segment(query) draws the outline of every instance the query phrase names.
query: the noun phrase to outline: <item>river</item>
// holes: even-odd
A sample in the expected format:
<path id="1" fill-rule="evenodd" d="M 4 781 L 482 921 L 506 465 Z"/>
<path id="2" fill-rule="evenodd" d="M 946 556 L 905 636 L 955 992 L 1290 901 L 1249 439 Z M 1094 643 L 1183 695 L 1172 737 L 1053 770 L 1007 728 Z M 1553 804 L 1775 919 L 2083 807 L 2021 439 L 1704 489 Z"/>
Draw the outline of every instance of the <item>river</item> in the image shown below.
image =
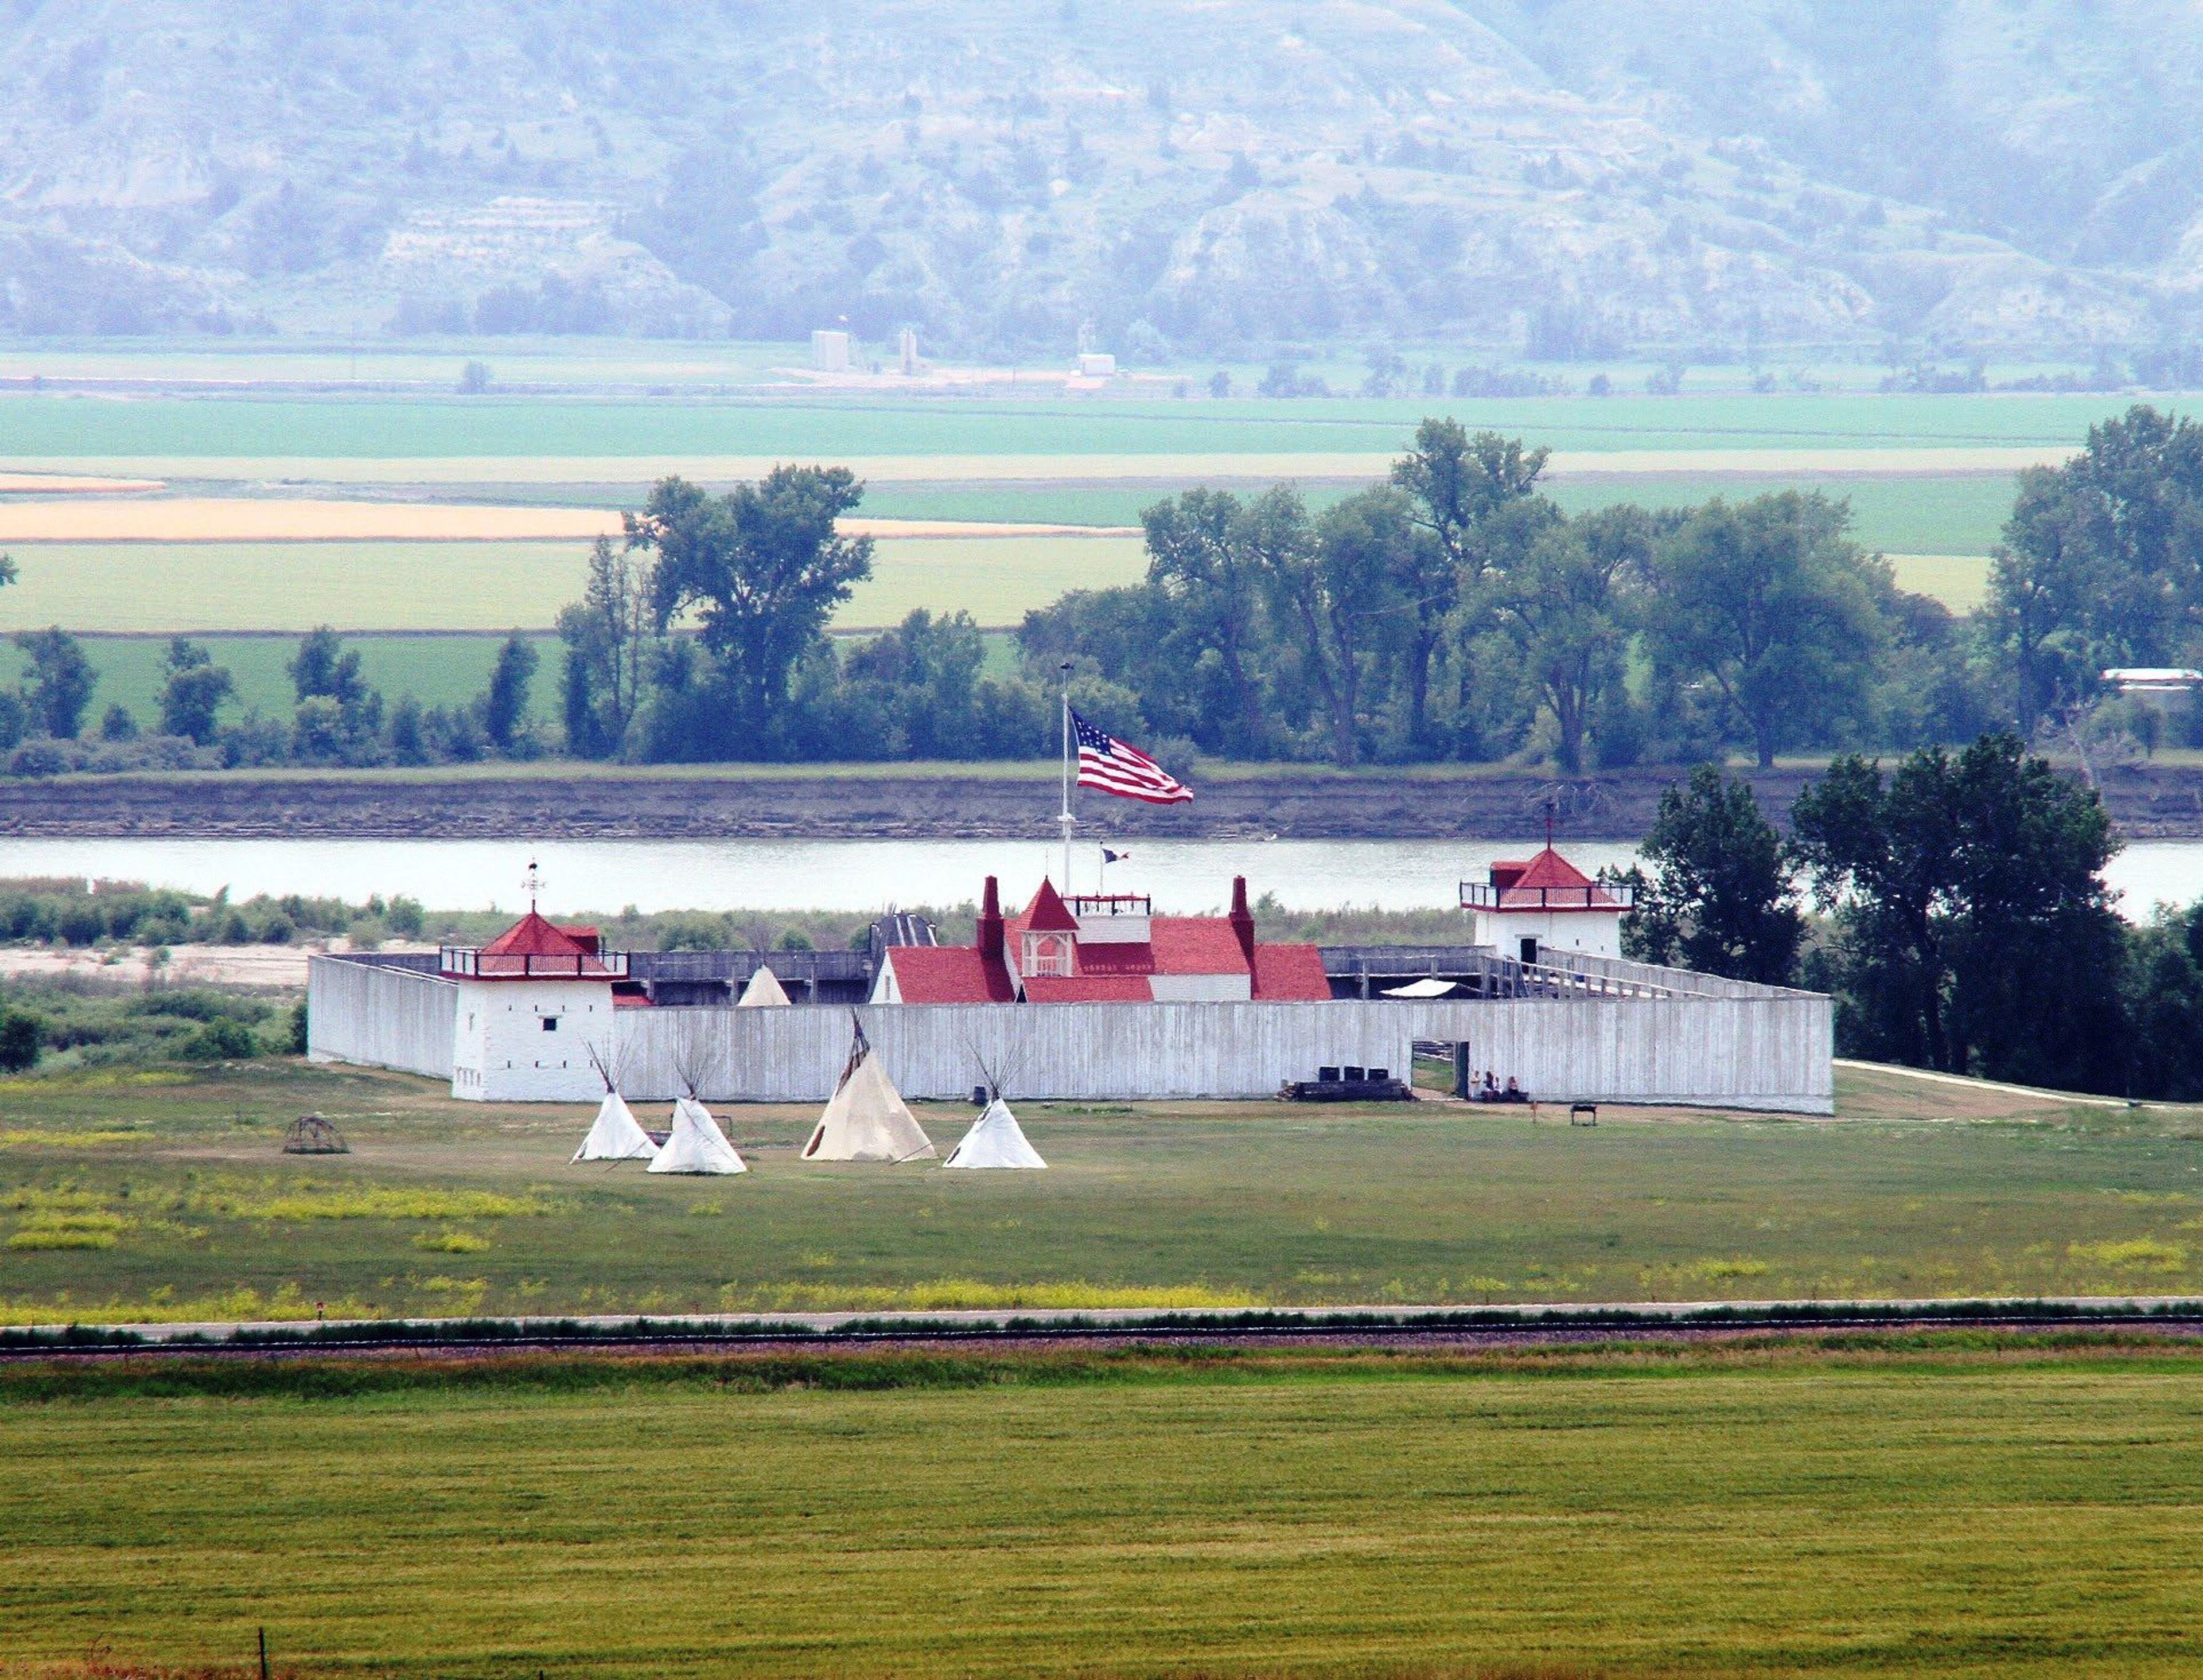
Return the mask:
<path id="1" fill-rule="evenodd" d="M 950 905 L 975 899 L 986 873 L 1001 876 L 1006 898 L 1022 903 L 1045 870 L 1060 874 L 1061 848 L 1031 841 L 960 840 L 550 841 L 258 840 L 0 840 L 0 877 L 79 877 L 133 881 L 204 893 L 338 896 L 353 902 L 404 894 L 434 909 L 515 908 L 522 900 L 521 878 L 532 857 L 542 871 L 541 907 L 554 914 L 694 908 L 870 911 L 890 906 Z M 1235 874 L 1288 909 L 1429 909 L 1455 905 L 1461 881 L 1480 878 L 1494 858 L 1528 855 L 1539 842 L 1528 840 L 1145 840 L 1129 843 L 1125 861 L 1102 869 L 1099 846 L 1082 843 L 1072 852 L 1078 888 L 1148 892 L 1164 912 L 1189 913 L 1225 906 Z M 2152 841 L 2129 846 L 2107 872 L 2127 915 L 2140 918 L 2159 900 L 2185 904 L 2203 897 L 2203 841 Z M 1588 869 L 1629 862 L 1634 851 L 1624 843 L 1568 843 L 1566 854 Z"/>

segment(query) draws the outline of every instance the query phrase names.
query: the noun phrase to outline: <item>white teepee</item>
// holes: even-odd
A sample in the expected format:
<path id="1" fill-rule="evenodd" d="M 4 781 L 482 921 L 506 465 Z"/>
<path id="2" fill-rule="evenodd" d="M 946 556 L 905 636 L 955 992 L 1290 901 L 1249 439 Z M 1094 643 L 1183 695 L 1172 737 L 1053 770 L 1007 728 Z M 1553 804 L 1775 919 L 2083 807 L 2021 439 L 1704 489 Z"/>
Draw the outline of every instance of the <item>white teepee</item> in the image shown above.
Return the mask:
<path id="1" fill-rule="evenodd" d="M 788 1006 L 790 1000 L 783 987 L 770 967 L 762 965 L 754 971 L 737 1003 L 736 1007 Z"/>
<path id="2" fill-rule="evenodd" d="M 659 1148 L 639 1124 L 617 1090 L 607 1090 L 590 1129 L 571 1162 L 651 1159 L 659 1153 Z"/>
<path id="3" fill-rule="evenodd" d="M 895 1162 L 937 1158 L 938 1152 L 888 1076 L 853 1014 L 853 1040 L 850 1058 L 834 1093 L 803 1151 L 801 1159 Z"/>
<path id="4" fill-rule="evenodd" d="M 1026 1138 L 1007 1105 L 999 1094 L 995 1095 L 983 1113 L 942 1163 L 943 1168 L 995 1169 L 1045 1169 L 1047 1164 Z"/>
<path id="5" fill-rule="evenodd" d="M 747 1172 L 747 1166 L 704 1105 L 692 1095 L 676 1099 L 671 1132 L 646 1170 L 654 1174 L 731 1175 Z"/>

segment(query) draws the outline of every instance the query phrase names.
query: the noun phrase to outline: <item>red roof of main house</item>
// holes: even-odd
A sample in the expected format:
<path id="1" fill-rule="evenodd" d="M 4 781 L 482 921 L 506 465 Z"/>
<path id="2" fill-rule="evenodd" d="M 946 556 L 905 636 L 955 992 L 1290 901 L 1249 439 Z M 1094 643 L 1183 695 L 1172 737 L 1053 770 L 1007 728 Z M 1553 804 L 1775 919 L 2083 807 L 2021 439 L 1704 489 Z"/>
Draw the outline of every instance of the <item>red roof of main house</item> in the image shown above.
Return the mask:
<path id="1" fill-rule="evenodd" d="M 894 946 L 886 954 L 895 970 L 898 995 L 907 1004 L 993 1002 L 1006 1003 L 1016 1001 L 1007 975 L 1000 960 L 987 961 L 985 953 L 969 946 Z"/>
<path id="2" fill-rule="evenodd" d="M 1156 917 L 1151 921 L 1151 936 L 1155 955 L 1155 972 L 1169 975 L 1249 975 L 1248 961 L 1230 921 L 1223 917 Z"/>
<path id="3" fill-rule="evenodd" d="M 1299 1001 L 1329 1000 L 1332 995 L 1319 949 L 1309 945 L 1257 945 L 1252 970 L 1237 928 L 1225 917 L 1151 917 L 1147 941 L 1078 940 L 1078 922 L 1051 883 L 1044 881 L 1025 911 L 1005 920 L 1002 931 L 1011 951 L 1019 951 L 1027 931 L 1073 934 L 1074 975 L 1022 976 L 1024 996 L 1032 1003 L 1152 1001 L 1151 976 L 1248 976 L 1251 997 L 1259 1000 Z M 1009 979 L 1001 963 L 971 947 L 895 947 L 890 952 L 900 996 L 907 1003 L 1013 1001 Z"/>
<path id="4" fill-rule="evenodd" d="M 1257 944 L 1251 993 L 1255 999 L 1265 1001 L 1330 1001 L 1333 995 L 1319 947 L 1304 944 Z"/>
<path id="5" fill-rule="evenodd" d="M 1492 886 L 1499 890 L 1499 908 L 1607 910 L 1620 911 L 1626 907 L 1549 845 L 1530 859 L 1495 861 L 1491 867 Z"/>
<path id="6" fill-rule="evenodd" d="M 599 957 L 594 928 L 569 932 L 531 910 L 510 928 L 478 951 L 473 976 L 482 978 L 607 978 L 612 971 Z"/>
<path id="7" fill-rule="evenodd" d="M 1027 1001 L 1035 1004 L 1106 1002 L 1152 1002 L 1154 996 L 1145 975 L 1102 975 L 1084 974 L 1073 976 L 1027 976 L 1024 984 Z"/>

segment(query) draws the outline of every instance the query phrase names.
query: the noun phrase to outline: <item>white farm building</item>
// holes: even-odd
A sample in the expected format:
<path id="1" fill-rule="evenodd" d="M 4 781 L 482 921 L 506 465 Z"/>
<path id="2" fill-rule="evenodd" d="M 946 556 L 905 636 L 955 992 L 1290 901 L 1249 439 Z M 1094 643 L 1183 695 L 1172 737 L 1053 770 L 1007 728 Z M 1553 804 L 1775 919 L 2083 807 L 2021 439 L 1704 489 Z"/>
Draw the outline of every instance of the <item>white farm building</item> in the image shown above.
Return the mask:
<path id="1" fill-rule="evenodd" d="M 872 952 L 625 953 L 604 951 L 594 928 L 562 927 L 532 911 L 491 944 L 429 953 L 316 955 L 309 968 L 309 1052 L 315 1059 L 387 1067 L 449 1081 L 453 1096 L 477 1100 L 597 1102 L 605 1091 L 597 1063 L 614 1068 L 629 1098 L 729 1101 L 825 1102 L 847 1064 L 852 1010 L 896 1087 L 913 1099 L 959 1099 L 981 1082 L 980 1064 L 1015 1065 L 1021 1099 L 1076 1100 L 1271 1097 L 1289 1082 L 1406 1076 L 1419 1046 L 1450 1049 L 1462 1074 L 1489 1075 L 1539 1100 L 1686 1105 L 1826 1114 L 1833 1109 L 1833 1017 L 1827 996 L 1628 962 L 1615 954 L 1621 900 L 1548 852 L 1471 902 L 1478 943 L 1426 948 L 1271 946 L 1256 940 L 1241 882 L 1231 917 L 1162 918 L 1125 901 L 1065 900 L 1044 884 L 1025 915 L 1004 917 L 990 877 L 977 946 L 941 946 L 920 918 L 898 916 L 875 926 Z M 1116 938 L 1137 915 L 1147 940 Z"/>

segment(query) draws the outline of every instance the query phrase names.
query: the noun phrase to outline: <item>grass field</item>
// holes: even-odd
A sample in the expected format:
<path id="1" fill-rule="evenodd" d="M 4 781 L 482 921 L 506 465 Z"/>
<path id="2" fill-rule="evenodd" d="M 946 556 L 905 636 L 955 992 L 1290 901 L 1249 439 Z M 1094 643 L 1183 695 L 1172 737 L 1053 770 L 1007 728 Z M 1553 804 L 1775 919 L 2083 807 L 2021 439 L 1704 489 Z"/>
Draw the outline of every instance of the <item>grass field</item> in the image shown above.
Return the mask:
<path id="1" fill-rule="evenodd" d="M 1756 1347 L 1472 1357 L 884 1356 L 588 1365 L 545 1360 L 139 1373 L 116 1368 L 0 1375 L 0 1613 L 9 1673 L 124 1677 L 153 1664 L 247 1669 L 263 1627 L 276 1673 L 904 1674 L 1735 1675 L 2172 1675 L 2194 1672 L 2203 1593 L 2203 1359 L 2192 1347 L 2104 1344 L 1991 1350 L 1926 1337 L 1891 1349 Z"/>
<path id="2" fill-rule="evenodd" d="M 370 635 L 346 638 L 346 647 L 361 653 L 363 677 L 392 700 L 410 693 L 424 705 L 464 704 L 486 689 L 503 634 Z M 92 728 L 110 704 L 122 704 L 146 729 L 157 726 L 168 642 L 160 636 L 108 636 L 86 637 L 84 650 L 99 676 L 89 716 Z M 296 696 L 286 667 L 298 648 L 297 635 L 224 635 L 203 643 L 215 662 L 233 671 L 239 708 L 256 708 L 272 716 L 288 716 Z M 539 714 L 554 707 L 559 644 L 554 636 L 535 639 L 540 657 L 533 696 Z M 0 641 L 0 681 L 15 680 L 23 669 L 24 657 L 14 646 Z"/>
<path id="3" fill-rule="evenodd" d="M 566 1166 L 588 1111 L 458 1104 L 425 1081 L 269 1062 L 212 1074 L 88 1070 L 0 1082 L 0 1320 L 300 1315 L 316 1300 L 357 1314 L 886 1306 L 1679 1299 L 2178 1291 L 2203 1264 L 2203 1132 L 2192 1112 L 2088 1108 L 1846 1072 L 1840 1124 L 1617 1112 L 1594 1131 L 1444 1106 L 1321 1112 L 1260 1104 L 1131 1108 L 1032 1106 L 1023 1118 L 1053 1170 L 1028 1176 L 800 1165 L 794 1154 L 815 1116 L 806 1108 L 732 1108 L 726 1117 L 753 1171 L 732 1182 Z M 308 1110 L 332 1117 L 353 1143 L 348 1158 L 302 1161 L 275 1149 L 288 1118 Z M 936 1105 L 922 1117 L 944 1149 L 969 1122 L 968 1111 Z"/>
<path id="4" fill-rule="evenodd" d="M 177 544 L 17 545 L 21 581 L 0 598 L 0 628 L 59 624 L 81 633 L 164 633 L 180 630 L 303 631 L 325 622 L 347 630 L 493 630 L 548 628 L 560 607 L 581 596 L 589 551 L 582 543 Z M 878 628 L 898 621 L 914 607 L 970 611 L 985 625 L 1008 627 L 1068 589 L 1132 581 L 1145 570 L 1138 538 L 1042 536 L 883 539 L 876 543 L 874 574 L 836 618 L 839 629 Z"/>
<path id="5" fill-rule="evenodd" d="M 812 458 L 909 455 L 1001 456 L 1396 451 L 1423 416 L 1438 412 L 1568 451 L 2076 445 L 2090 423 L 2124 409 L 2125 399 L 2104 396 L 1886 397 L 1861 395 L 1564 398 L 1484 401 L 1448 399 L 1166 401 L 792 397 L 713 400 L 488 398 L 138 398 L 10 393 L 0 398 L 0 455 L 34 458 L 151 457 L 356 458 L 759 455 Z"/>

